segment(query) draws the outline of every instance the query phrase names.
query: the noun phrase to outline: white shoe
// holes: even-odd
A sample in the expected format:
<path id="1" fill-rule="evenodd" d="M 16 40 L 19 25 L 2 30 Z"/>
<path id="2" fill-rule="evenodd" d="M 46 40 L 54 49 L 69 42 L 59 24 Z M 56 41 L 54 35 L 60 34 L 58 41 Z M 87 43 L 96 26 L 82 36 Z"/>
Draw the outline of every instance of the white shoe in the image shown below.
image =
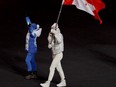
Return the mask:
<path id="1" fill-rule="evenodd" d="M 47 81 L 44 83 L 39 84 L 43 87 L 49 87 L 50 85 L 50 81 Z"/>
<path id="2" fill-rule="evenodd" d="M 57 83 L 57 87 L 65 87 L 66 85 L 66 81 L 64 80 L 62 81 L 58 84 Z"/>

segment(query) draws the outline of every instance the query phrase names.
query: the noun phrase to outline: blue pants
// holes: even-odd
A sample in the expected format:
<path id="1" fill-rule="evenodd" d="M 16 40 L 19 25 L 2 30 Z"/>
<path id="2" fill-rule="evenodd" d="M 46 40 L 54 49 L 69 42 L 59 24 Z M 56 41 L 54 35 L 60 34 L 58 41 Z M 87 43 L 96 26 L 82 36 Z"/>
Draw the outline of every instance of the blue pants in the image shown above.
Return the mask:
<path id="1" fill-rule="evenodd" d="M 35 53 L 32 53 L 28 52 L 26 57 L 25 61 L 27 65 L 27 70 L 28 72 L 33 71 L 37 71 L 37 67 L 35 59 Z"/>

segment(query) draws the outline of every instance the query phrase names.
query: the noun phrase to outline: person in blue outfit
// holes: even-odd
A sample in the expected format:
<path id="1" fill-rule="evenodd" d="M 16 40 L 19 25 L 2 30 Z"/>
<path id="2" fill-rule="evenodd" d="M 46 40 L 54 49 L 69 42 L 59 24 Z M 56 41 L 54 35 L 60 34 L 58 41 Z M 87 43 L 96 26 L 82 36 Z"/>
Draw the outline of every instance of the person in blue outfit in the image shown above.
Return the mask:
<path id="1" fill-rule="evenodd" d="M 27 67 L 28 75 L 24 77 L 27 79 L 33 79 L 37 78 L 37 64 L 36 66 L 35 56 L 37 52 L 37 45 L 36 41 L 37 37 L 39 37 L 41 34 L 42 28 L 40 28 L 39 24 L 33 23 L 32 24 L 29 18 L 30 17 L 26 17 L 26 21 L 28 26 L 28 31 L 26 37 L 26 41 L 25 48 L 27 51 L 27 55 L 25 60 Z"/>

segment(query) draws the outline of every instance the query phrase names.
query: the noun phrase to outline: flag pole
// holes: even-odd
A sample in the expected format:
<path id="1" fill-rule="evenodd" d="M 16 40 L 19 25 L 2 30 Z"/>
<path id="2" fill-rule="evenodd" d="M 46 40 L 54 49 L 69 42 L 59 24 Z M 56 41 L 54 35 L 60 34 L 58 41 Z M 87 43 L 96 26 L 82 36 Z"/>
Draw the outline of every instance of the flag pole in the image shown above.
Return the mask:
<path id="1" fill-rule="evenodd" d="M 64 1 L 65 0 L 62 0 L 62 2 L 60 8 L 58 15 L 56 22 L 55 29 L 55 31 L 59 20 L 62 9 Z M 51 44 L 53 40 L 54 37 L 52 33 L 52 39 L 50 43 Z"/>
<path id="2" fill-rule="evenodd" d="M 56 22 L 57 25 L 61 14 L 61 13 L 64 1 L 65 0 L 62 0 L 62 2 L 60 8 L 58 15 Z M 57 26 L 56 24 L 55 28 L 55 30 Z"/>

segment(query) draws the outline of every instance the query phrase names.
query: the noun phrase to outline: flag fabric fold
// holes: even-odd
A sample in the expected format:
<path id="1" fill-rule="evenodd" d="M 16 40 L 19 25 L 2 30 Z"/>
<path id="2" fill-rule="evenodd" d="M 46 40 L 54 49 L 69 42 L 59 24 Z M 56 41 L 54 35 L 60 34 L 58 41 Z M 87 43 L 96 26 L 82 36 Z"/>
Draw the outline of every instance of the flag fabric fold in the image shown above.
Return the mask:
<path id="1" fill-rule="evenodd" d="M 84 11 L 94 16 L 95 19 L 99 20 L 100 24 L 102 24 L 102 22 L 101 17 L 100 19 L 98 12 L 99 14 L 99 11 L 105 8 L 105 4 L 101 1 L 103 0 L 64 0 L 63 3 L 63 5 L 75 5 L 77 9 L 83 10 Z"/>

